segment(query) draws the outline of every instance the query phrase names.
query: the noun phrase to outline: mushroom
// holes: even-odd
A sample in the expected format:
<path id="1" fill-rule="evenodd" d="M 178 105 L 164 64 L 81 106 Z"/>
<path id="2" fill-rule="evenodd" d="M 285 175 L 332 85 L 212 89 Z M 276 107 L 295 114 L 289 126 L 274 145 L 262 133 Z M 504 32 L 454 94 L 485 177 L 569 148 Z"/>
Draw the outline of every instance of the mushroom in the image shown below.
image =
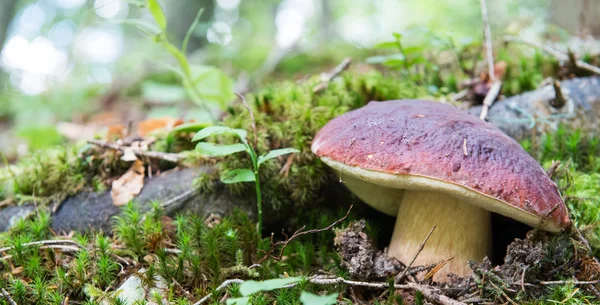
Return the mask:
<path id="1" fill-rule="evenodd" d="M 421 265 L 436 263 L 448 258 L 454 258 L 435 274 L 434 281 L 446 281 L 450 272 L 460 276 L 469 275 L 468 260 L 479 260 L 491 255 L 491 240 L 490 212 L 501 214 L 531 226 L 554 232 L 560 231 L 570 224 L 569 216 L 555 183 L 551 180 L 537 161 L 527 154 L 518 143 L 494 126 L 453 106 L 437 102 L 414 100 L 398 100 L 382 102 L 371 102 L 364 107 L 349 112 L 330 121 L 315 135 L 311 149 L 325 164 L 334 169 L 346 186 L 363 201 L 383 213 L 397 217 L 392 239 L 388 248 L 388 254 L 407 264 L 417 255 L 419 246 L 433 226 L 437 226 L 414 264 Z"/>

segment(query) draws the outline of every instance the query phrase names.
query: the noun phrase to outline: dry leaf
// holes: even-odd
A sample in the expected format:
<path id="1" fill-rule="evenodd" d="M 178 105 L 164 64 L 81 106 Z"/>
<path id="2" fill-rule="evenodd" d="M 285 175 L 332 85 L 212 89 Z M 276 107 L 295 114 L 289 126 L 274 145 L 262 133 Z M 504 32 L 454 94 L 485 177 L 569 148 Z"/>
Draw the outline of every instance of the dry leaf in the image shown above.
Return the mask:
<path id="1" fill-rule="evenodd" d="M 106 138 L 107 141 L 111 142 L 115 141 L 119 139 L 123 139 L 125 137 L 126 133 L 126 129 L 124 125 L 122 124 L 116 124 L 109 126 L 107 131 Z"/>
<path id="2" fill-rule="evenodd" d="M 144 173 L 145 171 L 143 162 L 137 159 L 132 165 L 128 171 L 112 183 L 111 195 L 114 205 L 119 206 L 125 205 L 141 192 L 144 185 Z"/>
<path id="3" fill-rule="evenodd" d="M 151 132 L 160 129 L 165 129 L 169 130 L 176 126 L 183 124 L 183 120 L 169 117 L 164 117 L 160 118 L 153 118 L 142 121 L 138 123 L 137 130 L 139 136 L 143 137 L 147 136 Z"/>
<path id="4" fill-rule="evenodd" d="M 123 156 L 120 158 L 124 161 L 130 162 L 133 161 L 138 160 L 138 159 L 133 148 L 129 147 L 124 147 L 123 150 Z"/>

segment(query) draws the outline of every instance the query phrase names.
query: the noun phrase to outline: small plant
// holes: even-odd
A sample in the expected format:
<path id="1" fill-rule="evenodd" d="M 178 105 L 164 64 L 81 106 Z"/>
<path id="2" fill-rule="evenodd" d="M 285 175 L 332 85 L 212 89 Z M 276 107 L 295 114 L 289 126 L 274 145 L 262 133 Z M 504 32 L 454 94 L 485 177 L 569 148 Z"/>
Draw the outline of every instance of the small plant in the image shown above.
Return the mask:
<path id="1" fill-rule="evenodd" d="M 181 80 L 182 85 L 185 92 L 192 101 L 202 107 L 211 117 L 213 122 L 217 120 L 212 116 L 211 106 L 207 102 L 212 102 L 222 108 L 235 97 L 233 93 L 233 80 L 219 69 L 215 67 L 204 65 L 195 65 L 190 63 L 186 55 L 189 41 L 194 31 L 200 20 L 203 10 L 199 10 L 196 17 L 188 30 L 180 48 L 168 40 L 167 35 L 167 20 L 162 8 L 157 0 L 146 0 L 145 2 L 139 1 L 133 2 L 142 7 L 146 7 L 155 20 L 155 24 L 149 23 L 140 19 L 128 19 L 123 21 L 123 23 L 133 25 L 146 34 L 163 47 L 168 52 L 173 56 L 177 63 L 178 67 L 163 63 L 163 65 L 176 74 Z"/>
<path id="2" fill-rule="evenodd" d="M 258 217 L 257 230 L 260 236 L 262 229 L 262 201 L 259 171 L 261 165 L 268 160 L 287 154 L 301 152 L 294 148 L 286 148 L 273 150 L 264 155 L 259 156 L 256 151 L 255 147 L 247 141 L 247 132 L 242 129 L 235 129 L 223 126 L 211 126 L 201 130 L 194 136 L 192 141 L 198 141 L 215 135 L 224 134 L 229 134 L 237 136 L 240 139 L 241 143 L 222 145 L 206 142 L 201 142 L 197 144 L 196 151 L 209 156 L 224 156 L 244 151 L 249 154 L 252 162 L 253 169 L 234 169 L 223 172 L 220 178 L 222 182 L 228 184 L 246 182 L 254 182 L 256 190 L 257 210 Z"/>

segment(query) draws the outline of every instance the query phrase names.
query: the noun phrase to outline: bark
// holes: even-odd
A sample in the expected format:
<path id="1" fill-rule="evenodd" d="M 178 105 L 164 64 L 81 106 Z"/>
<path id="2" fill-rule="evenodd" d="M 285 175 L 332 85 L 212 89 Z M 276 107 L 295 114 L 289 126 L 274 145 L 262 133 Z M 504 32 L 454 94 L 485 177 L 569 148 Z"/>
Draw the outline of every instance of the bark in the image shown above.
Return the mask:
<path id="1" fill-rule="evenodd" d="M 17 6 L 17 0 L 2 0 L 0 3 L 0 51 L 2 51 L 5 41 L 8 36 L 8 29 L 11 22 L 14 16 L 15 11 Z M 4 84 L 6 77 L 6 72 L 0 69 L 0 92 L 4 91 Z"/>

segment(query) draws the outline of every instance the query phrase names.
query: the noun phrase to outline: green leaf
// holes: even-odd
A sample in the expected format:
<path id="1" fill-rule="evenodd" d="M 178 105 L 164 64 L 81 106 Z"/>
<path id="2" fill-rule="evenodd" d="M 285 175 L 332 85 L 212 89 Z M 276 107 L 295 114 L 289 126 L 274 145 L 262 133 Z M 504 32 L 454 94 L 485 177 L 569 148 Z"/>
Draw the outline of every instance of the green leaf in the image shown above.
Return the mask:
<path id="1" fill-rule="evenodd" d="M 150 23 L 140 19 L 126 19 L 124 20 L 120 20 L 114 21 L 114 23 L 126 25 L 130 25 L 135 27 L 139 30 L 150 36 L 155 36 L 160 34 L 161 30 L 153 24 Z"/>
<path id="2" fill-rule="evenodd" d="M 185 55 L 178 49 L 172 44 L 164 40 L 163 44 L 169 53 L 171 53 L 175 58 L 179 64 L 185 75 L 191 75 L 191 72 L 188 61 Z"/>
<path id="3" fill-rule="evenodd" d="M 228 184 L 243 182 L 253 182 L 255 181 L 255 177 L 254 172 L 248 169 L 236 169 L 232 170 L 223 172 L 220 178 L 223 183 Z"/>
<path id="4" fill-rule="evenodd" d="M 399 46 L 397 42 L 395 41 L 390 41 L 388 42 L 383 42 L 378 44 L 373 47 L 375 49 L 383 49 L 394 48 L 398 48 Z"/>
<path id="5" fill-rule="evenodd" d="M 338 294 L 336 293 L 331 294 L 327 295 L 323 295 L 323 296 L 310 293 L 311 292 L 302 291 L 300 297 L 300 301 L 305 305 L 333 305 L 338 303 L 337 298 Z"/>
<path id="6" fill-rule="evenodd" d="M 163 11 L 160 5 L 157 0 L 147 0 L 147 3 L 148 9 L 158 24 L 161 29 L 165 30 L 167 25 L 167 22 Z"/>
<path id="7" fill-rule="evenodd" d="M 295 283 L 301 280 L 301 277 L 295 277 L 291 278 L 274 279 L 262 281 L 252 281 L 254 280 L 247 281 L 241 284 L 240 289 L 240 293 L 244 296 L 248 296 L 260 291 L 269 291 L 277 289 L 282 288 L 287 285 Z"/>
<path id="8" fill-rule="evenodd" d="M 174 133 L 195 132 L 199 132 L 198 131 L 210 126 L 210 123 L 201 122 L 199 123 L 187 123 L 176 126 L 171 132 Z"/>
<path id="9" fill-rule="evenodd" d="M 167 84 L 151 81 L 144 81 L 141 86 L 142 96 L 144 99 L 154 101 L 161 103 L 172 103 L 184 100 L 186 99 L 186 94 L 185 89 L 178 85 Z"/>
<path id="10" fill-rule="evenodd" d="M 201 8 L 198 12 L 193 22 L 187 32 L 184 38 L 181 49 L 183 53 L 187 53 L 187 47 L 190 39 L 193 33 L 199 22 L 205 8 Z"/>
<path id="11" fill-rule="evenodd" d="M 245 142 L 247 133 L 244 129 L 234 129 L 229 127 L 221 126 L 211 126 L 205 128 L 201 130 L 193 137 L 192 141 L 197 141 L 206 138 L 210 136 L 222 134 L 232 134 L 236 135 Z"/>
<path id="12" fill-rule="evenodd" d="M 248 305 L 250 300 L 250 298 L 248 297 L 243 297 L 241 298 L 231 298 L 226 300 L 226 304 L 229 305 Z"/>
<path id="13" fill-rule="evenodd" d="M 258 166 L 259 166 L 266 161 L 277 157 L 280 156 L 292 153 L 297 153 L 301 152 L 297 149 L 293 148 L 285 148 L 281 149 L 278 149 L 270 151 L 267 155 L 260 156 L 258 159 Z"/>
<path id="14" fill-rule="evenodd" d="M 246 145 L 239 143 L 227 145 L 217 145 L 212 143 L 204 142 L 199 142 L 196 147 L 196 151 L 204 155 L 213 156 L 224 156 L 243 151 L 247 149 Z"/>
<path id="15" fill-rule="evenodd" d="M 234 88 L 234 81 L 220 69 L 211 66 L 197 65 L 191 66 L 192 76 L 192 82 L 191 86 L 193 86 L 203 100 L 216 103 L 223 107 L 234 99 L 235 99 Z"/>

